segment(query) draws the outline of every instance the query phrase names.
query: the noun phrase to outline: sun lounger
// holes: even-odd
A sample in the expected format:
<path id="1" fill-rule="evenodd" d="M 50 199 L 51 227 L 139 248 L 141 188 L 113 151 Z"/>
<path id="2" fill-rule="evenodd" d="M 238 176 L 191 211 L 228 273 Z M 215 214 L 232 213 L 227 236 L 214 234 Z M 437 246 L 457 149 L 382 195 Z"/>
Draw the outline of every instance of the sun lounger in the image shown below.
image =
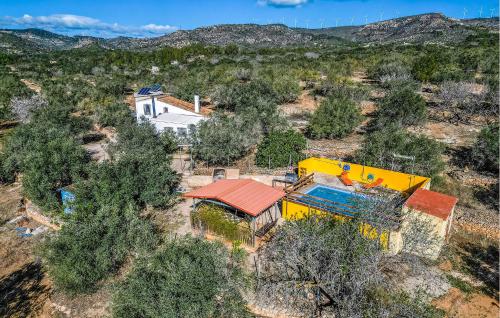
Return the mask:
<path id="1" fill-rule="evenodd" d="M 378 186 L 382 184 L 383 180 L 382 178 L 378 178 L 377 180 L 373 182 L 368 184 L 364 184 L 363 187 L 366 189 L 370 189 Z"/>
<path id="2" fill-rule="evenodd" d="M 348 177 L 348 172 L 345 171 L 341 173 L 340 178 L 340 179 L 344 185 L 348 186 L 352 186 L 353 184 L 352 180 Z"/>

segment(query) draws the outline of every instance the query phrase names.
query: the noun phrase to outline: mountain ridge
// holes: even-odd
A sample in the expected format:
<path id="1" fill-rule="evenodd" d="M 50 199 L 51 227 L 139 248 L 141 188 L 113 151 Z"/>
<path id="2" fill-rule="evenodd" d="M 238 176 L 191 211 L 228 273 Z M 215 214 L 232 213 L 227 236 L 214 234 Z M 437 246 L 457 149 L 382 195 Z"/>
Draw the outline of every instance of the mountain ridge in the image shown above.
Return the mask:
<path id="1" fill-rule="evenodd" d="M 373 43 L 390 43 L 394 42 L 409 43 L 444 43 L 462 40 L 480 30 L 485 30 L 491 32 L 498 32 L 498 18 L 455 19 L 447 17 L 439 13 L 428 13 L 418 15 L 402 17 L 358 26 L 346 26 L 315 29 L 293 28 L 280 24 L 260 25 L 256 24 L 222 24 L 197 28 L 192 30 L 182 30 L 156 37 L 145 38 L 119 37 L 107 39 L 89 36 L 67 36 L 40 29 L 6 29 L 0 30 L 0 47 L 11 52 L 19 52 L 30 51 L 39 52 L 80 48 L 96 45 L 106 49 L 147 50 L 164 47 L 182 47 L 194 44 L 224 46 L 230 44 L 242 46 L 268 47 L 285 46 L 308 46 L 332 44 L 339 44 L 351 42 L 368 44 Z"/>

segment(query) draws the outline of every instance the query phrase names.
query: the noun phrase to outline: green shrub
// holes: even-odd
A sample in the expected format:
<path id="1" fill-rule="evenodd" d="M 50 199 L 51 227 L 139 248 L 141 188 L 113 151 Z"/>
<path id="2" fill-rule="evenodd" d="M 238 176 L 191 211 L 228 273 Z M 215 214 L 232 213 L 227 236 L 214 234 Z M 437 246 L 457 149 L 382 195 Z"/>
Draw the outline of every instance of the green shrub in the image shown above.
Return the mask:
<path id="1" fill-rule="evenodd" d="M 286 167 L 291 164 L 295 164 L 303 158 L 302 152 L 306 147 L 306 140 L 302 134 L 291 129 L 284 131 L 272 131 L 269 135 L 265 136 L 258 146 L 256 156 L 256 165 L 263 167 L 268 167 L 270 162 L 270 168 Z"/>
<path id="2" fill-rule="evenodd" d="M 299 80 L 286 76 L 281 77 L 277 78 L 273 81 L 272 87 L 276 95 L 276 100 L 278 104 L 288 103 L 296 101 L 300 93 L 301 89 L 299 85 Z"/>
<path id="3" fill-rule="evenodd" d="M 489 171 L 494 172 L 498 172 L 499 166 L 499 126 L 498 124 L 499 123 L 487 126 L 481 130 L 476 142 L 471 150 L 471 158 L 477 169 Z"/>
<path id="4" fill-rule="evenodd" d="M 199 123 L 192 137 L 192 152 L 195 158 L 203 160 L 212 164 L 229 164 L 240 158 L 249 151 L 252 146 L 256 144 L 261 134 L 261 129 L 258 122 L 251 122 L 247 121 L 240 116 L 229 116 L 221 113 L 217 113 L 207 120 Z"/>
<path id="5" fill-rule="evenodd" d="M 88 123 L 70 116 L 67 110 L 62 106 L 49 106 L 34 113 L 30 122 L 16 127 L 6 141 L 1 166 L 3 182 L 13 182 L 17 173 L 22 173 L 23 190 L 29 199 L 46 211 L 59 209 L 60 205 L 57 199 L 56 190 L 61 187 L 68 185 L 86 175 L 86 165 L 90 158 L 77 140 L 76 136 L 88 127 Z"/>
<path id="6" fill-rule="evenodd" d="M 306 133 L 310 138 L 315 139 L 327 138 L 331 139 L 344 137 L 353 132 L 356 127 L 360 124 L 363 118 L 357 106 L 352 100 L 345 98 L 329 98 L 324 100 L 314 113 L 307 127 Z"/>
<path id="7" fill-rule="evenodd" d="M 382 130 L 373 132 L 367 135 L 360 149 L 355 152 L 353 160 L 361 164 L 399 171 L 407 173 L 413 173 L 424 176 L 432 177 L 443 171 L 445 165 L 441 158 L 444 150 L 444 146 L 438 142 L 425 136 L 417 135 L 403 131 L 391 126 L 387 127 Z M 412 160 L 394 159 L 393 154 L 411 156 L 415 156 L 414 166 Z"/>
<path id="8" fill-rule="evenodd" d="M 212 96 L 216 105 L 221 108 L 239 113 L 241 113 L 251 108 L 255 107 L 255 102 L 260 99 L 276 103 L 277 97 L 275 92 L 269 83 L 270 82 L 256 79 L 249 82 L 233 84 L 228 86 L 223 86 Z"/>
<path id="9" fill-rule="evenodd" d="M 78 181 L 74 187 L 75 194 L 74 211 L 68 218 L 61 231 L 44 245 L 44 255 L 51 274 L 57 286 L 71 293 L 79 293 L 93 290 L 101 280 L 116 272 L 128 256 L 149 251 L 157 244 L 158 239 L 153 226 L 149 220 L 141 218 L 140 213 L 147 206 L 168 207 L 173 201 L 178 180 L 176 173 L 170 167 L 170 154 L 164 140 L 157 134 L 152 124 L 144 123 L 139 125 L 121 126 L 118 130 L 117 143 L 110 147 L 111 160 L 99 163 L 94 163 L 88 168 L 89 174 L 87 179 Z"/>
<path id="10" fill-rule="evenodd" d="M 103 127 L 111 126 L 112 127 L 116 127 L 122 124 L 130 124 L 133 120 L 132 114 L 127 104 L 120 103 L 116 103 L 108 106 L 102 106 L 97 109 L 97 122 Z"/>
<path id="11" fill-rule="evenodd" d="M 376 123 L 377 127 L 381 128 L 385 126 L 394 124 L 400 126 L 416 125 L 426 120 L 427 109 L 425 101 L 421 96 L 416 93 L 409 87 L 403 87 L 391 92 L 386 96 L 383 99 L 380 104 L 377 114 Z"/>
<path id="12" fill-rule="evenodd" d="M 236 241 L 245 238 L 251 238 L 251 233 L 249 221 L 239 220 L 230 216 L 225 210 L 225 209 L 219 206 L 211 204 L 205 204 L 198 207 L 197 211 L 193 215 L 193 223 L 201 222 L 205 226 L 215 233 L 224 237 L 232 241 Z"/>
<path id="13" fill-rule="evenodd" d="M 184 317 L 189 318 L 246 317 L 250 316 L 241 293 L 248 287 L 248 280 L 241 268 L 241 253 L 234 252 L 230 254 L 222 244 L 210 242 L 188 236 L 175 240 L 169 241 L 158 251 L 151 256 L 138 260 L 123 282 L 119 284 L 113 296 L 112 305 L 112 312 L 114 317 L 140 318 L 159 317 Z"/>
<path id="14" fill-rule="evenodd" d="M 51 236 L 44 244 L 42 248 L 42 254 L 48 265 L 49 273 L 56 286 L 71 294 L 89 292 L 95 289 L 98 282 L 118 270 L 130 252 L 143 253 L 150 251 L 156 245 L 156 238 L 151 223 L 140 218 L 139 211 L 132 206 L 124 208 L 120 206 L 106 205 L 94 210 L 85 207 L 84 204 L 76 206 L 74 213 L 76 214 L 67 221 L 56 236 Z"/>

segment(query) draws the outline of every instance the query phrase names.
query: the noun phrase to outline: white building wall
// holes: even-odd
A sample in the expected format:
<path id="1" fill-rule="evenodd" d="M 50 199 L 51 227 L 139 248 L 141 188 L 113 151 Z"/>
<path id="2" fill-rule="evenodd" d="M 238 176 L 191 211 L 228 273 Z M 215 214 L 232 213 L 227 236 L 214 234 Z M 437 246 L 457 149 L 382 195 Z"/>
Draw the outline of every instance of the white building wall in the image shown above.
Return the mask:
<path id="1" fill-rule="evenodd" d="M 143 116 L 148 117 L 152 117 L 153 112 L 152 107 L 152 97 L 139 97 L 135 99 L 136 107 L 136 115 L 138 120 Z M 155 101 L 156 115 L 163 113 L 164 107 L 168 108 L 168 112 L 171 113 L 204 117 L 200 114 L 197 114 L 193 112 L 168 104 L 164 102 L 160 101 L 155 97 Z M 151 116 L 145 116 L 144 111 L 144 105 L 150 104 Z"/>
<path id="2" fill-rule="evenodd" d="M 155 97 L 155 102 L 156 116 L 158 116 L 164 112 L 164 108 L 168 109 L 167 113 L 173 114 L 177 114 L 189 116 L 189 123 L 177 122 L 170 122 L 159 120 L 153 117 L 152 98 L 150 97 L 136 97 L 135 99 L 136 117 L 139 122 L 143 118 L 145 118 L 155 125 L 157 131 L 161 132 L 168 128 L 172 128 L 175 133 L 177 133 L 177 128 L 186 128 L 189 134 L 189 127 L 193 121 L 196 123 L 206 118 L 203 115 L 195 113 L 167 103 L 160 101 Z M 144 111 L 145 105 L 150 105 L 151 115 L 145 115 Z"/>

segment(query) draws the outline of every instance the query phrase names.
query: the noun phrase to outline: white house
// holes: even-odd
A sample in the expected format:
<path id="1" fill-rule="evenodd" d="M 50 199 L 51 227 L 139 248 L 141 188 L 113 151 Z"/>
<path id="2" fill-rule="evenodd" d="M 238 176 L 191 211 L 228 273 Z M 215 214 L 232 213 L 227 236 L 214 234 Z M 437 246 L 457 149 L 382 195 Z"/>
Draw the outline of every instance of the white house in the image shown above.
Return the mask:
<path id="1" fill-rule="evenodd" d="M 187 136 L 191 128 L 201 121 L 207 119 L 210 113 L 210 109 L 202 109 L 199 96 L 194 96 L 195 103 L 186 102 L 164 93 L 160 90 L 159 85 L 154 85 L 150 87 L 143 88 L 134 94 L 136 114 L 138 121 L 145 120 L 149 120 L 156 128 L 160 132 L 166 130 L 171 130 L 180 137 Z"/>

